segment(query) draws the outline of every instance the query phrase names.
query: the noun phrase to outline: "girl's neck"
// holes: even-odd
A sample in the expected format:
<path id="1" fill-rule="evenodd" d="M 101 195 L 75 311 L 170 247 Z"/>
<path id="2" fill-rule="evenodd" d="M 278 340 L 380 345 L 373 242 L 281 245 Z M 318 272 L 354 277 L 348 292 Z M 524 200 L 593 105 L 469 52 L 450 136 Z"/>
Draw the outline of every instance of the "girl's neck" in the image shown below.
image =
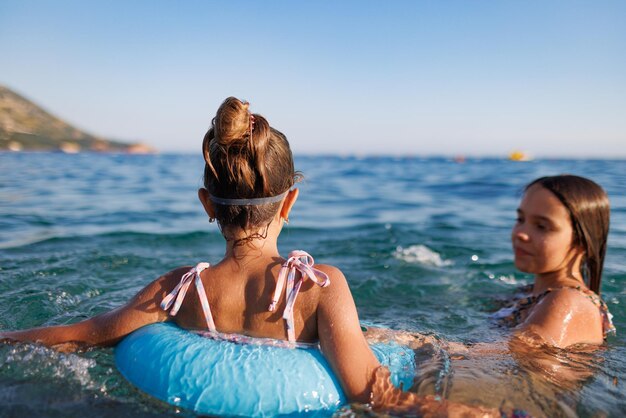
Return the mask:
<path id="1" fill-rule="evenodd" d="M 264 239 L 254 239 L 249 241 L 237 243 L 234 241 L 229 240 L 227 243 L 224 259 L 228 259 L 231 258 L 239 260 L 251 257 L 257 258 L 262 257 L 274 257 L 279 256 L 276 240 Z"/>
<path id="2" fill-rule="evenodd" d="M 551 288 L 570 287 L 576 287 L 580 286 L 586 288 L 583 277 L 581 273 L 581 267 L 583 256 L 583 252 L 579 252 L 574 255 L 558 269 L 553 271 L 536 274 L 533 289 L 533 294 L 537 295 Z"/>
<path id="3" fill-rule="evenodd" d="M 240 260 L 248 258 L 275 257 L 279 256 L 279 252 L 277 246 L 277 240 L 280 233 L 282 223 L 276 222 L 271 222 L 267 227 L 258 231 L 249 231 L 233 228 L 223 232 L 227 240 L 226 250 L 224 259 L 233 259 Z"/>
<path id="4" fill-rule="evenodd" d="M 575 287 L 580 286 L 585 288 L 586 286 L 579 270 L 575 271 L 560 271 L 540 274 L 536 275 L 533 288 L 533 293 L 536 295 L 544 292 L 549 289 L 565 287 Z"/>

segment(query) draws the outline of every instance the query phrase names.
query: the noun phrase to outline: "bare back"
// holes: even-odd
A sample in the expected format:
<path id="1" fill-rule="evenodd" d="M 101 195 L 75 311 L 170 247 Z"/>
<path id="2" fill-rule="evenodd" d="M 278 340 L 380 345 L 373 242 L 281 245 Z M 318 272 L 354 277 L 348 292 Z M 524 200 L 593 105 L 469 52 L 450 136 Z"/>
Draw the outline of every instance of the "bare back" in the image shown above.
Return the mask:
<path id="1" fill-rule="evenodd" d="M 281 265 L 285 260 L 281 258 L 268 259 L 260 258 L 247 263 L 230 260 L 225 260 L 201 272 L 201 278 L 217 330 L 223 333 L 233 333 L 251 336 L 287 340 L 287 335 L 285 322 L 282 317 L 286 304 L 284 291 L 278 302 L 277 308 L 273 313 L 268 310 L 276 285 Z M 314 342 L 318 340 L 317 309 L 322 289 L 305 279 L 294 306 L 294 319 L 296 340 L 300 342 Z M 196 287 L 190 286 L 179 312 L 173 319 L 179 326 L 189 329 L 207 329 Z M 321 271 L 329 271 L 328 266 L 316 265 Z"/>

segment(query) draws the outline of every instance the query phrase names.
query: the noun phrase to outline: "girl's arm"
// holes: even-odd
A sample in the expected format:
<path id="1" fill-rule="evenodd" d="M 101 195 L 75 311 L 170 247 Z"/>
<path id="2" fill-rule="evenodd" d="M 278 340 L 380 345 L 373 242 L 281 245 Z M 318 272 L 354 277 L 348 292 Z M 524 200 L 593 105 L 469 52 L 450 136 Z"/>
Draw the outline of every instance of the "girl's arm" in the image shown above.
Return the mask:
<path id="1" fill-rule="evenodd" d="M 318 309 L 318 333 L 320 341 L 321 349 L 341 383 L 345 393 L 350 400 L 365 403 L 370 401 L 371 384 L 376 370 L 381 366 L 369 347 L 361 330 L 355 305 L 346 280 L 342 273 L 338 269 L 327 266 L 316 266 L 326 272 L 331 279 L 331 286 L 322 289 Z"/>
<path id="2" fill-rule="evenodd" d="M 402 414 L 418 414 L 425 417 L 432 416 L 459 416 L 463 414 L 470 416 L 500 416 L 498 411 L 490 410 L 435 400 L 433 396 L 422 397 L 412 392 L 404 392 L 392 385 L 388 369 L 382 367 L 370 349 L 361 330 L 354 301 L 345 278 L 339 270 L 332 266 L 316 266 L 327 273 L 331 279 L 331 286 L 322 289 L 318 309 L 318 330 L 321 349 L 341 383 L 343 390 L 351 402 L 371 403 L 374 408 Z"/>
<path id="3" fill-rule="evenodd" d="M 126 304 L 113 310 L 74 324 L 35 328 L 18 331 L 0 332 L 0 340 L 34 342 L 52 347 L 66 344 L 61 348 L 68 349 L 67 342 L 79 346 L 111 346 L 133 331 L 147 324 L 166 321 L 168 317 L 168 313 L 159 308 L 160 303 L 167 293 L 173 289 L 188 268 L 179 268 L 160 277 L 145 287 Z"/>

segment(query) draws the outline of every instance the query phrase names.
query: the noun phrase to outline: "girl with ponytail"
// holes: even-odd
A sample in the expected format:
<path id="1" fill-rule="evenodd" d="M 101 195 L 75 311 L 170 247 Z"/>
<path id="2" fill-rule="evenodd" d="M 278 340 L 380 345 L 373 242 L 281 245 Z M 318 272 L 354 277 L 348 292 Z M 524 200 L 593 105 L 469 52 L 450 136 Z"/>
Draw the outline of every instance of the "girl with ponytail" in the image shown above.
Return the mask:
<path id="1" fill-rule="evenodd" d="M 300 342 L 318 343 L 350 402 L 371 403 L 376 408 L 429 416 L 467 412 L 488 416 L 492 412 L 401 391 L 391 384 L 389 371 L 380 365 L 363 336 L 353 298 L 343 273 L 336 267 L 314 263 L 313 257 L 302 251 L 294 251 L 285 258 L 278 252 L 277 239 L 298 197 L 298 189 L 292 188 L 300 176 L 294 169 L 293 157 L 286 136 L 271 126 L 262 115 L 250 113 L 248 104 L 231 96 L 222 103 L 203 141 L 204 169 L 204 186 L 197 193 L 211 223 L 216 220 L 226 241 L 225 256 L 213 266 L 206 263 L 174 269 L 149 284 L 124 306 L 76 324 L 0 333 L 0 338 L 21 341 L 31 341 L 67 349 L 76 344 L 106 346 L 115 344 L 128 334 L 145 325 L 156 322 L 171 321 L 186 329 L 207 331 L 212 337 L 243 341 L 257 337 L 281 340 L 290 346 Z"/>

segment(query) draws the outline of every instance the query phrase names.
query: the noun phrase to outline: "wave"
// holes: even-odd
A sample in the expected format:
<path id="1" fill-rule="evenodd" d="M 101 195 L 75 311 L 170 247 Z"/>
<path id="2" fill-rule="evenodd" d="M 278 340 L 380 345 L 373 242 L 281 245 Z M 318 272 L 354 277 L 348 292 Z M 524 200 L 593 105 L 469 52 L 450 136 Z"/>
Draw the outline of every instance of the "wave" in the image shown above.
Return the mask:
<path id="1" fill-rule="evenodd" d="M 415 263 L 427 266 L 443 267 L 452 265 L 454 264 L 452 260 L 448 260 L 442 259 L 441 255 L 424 245 L 419 244 L 417 245 L 412 245 L 406 248 L 399 246 L 396 249 L 393 253 L 394 257 L 409 263 Z"/>
<path id="2" fill-rule="evenodd" d="M 61 232 L 45 234 L 34 234 L 30 236 L 25 236 L 19 237 L 13 240 L 0 243 L 0 250 L 18 249 L 34 245 L 42 245 L 68 243 L 75 243 L 84 240 L 90 241 L 95 239 L 108 240 L 115 240 L 120 238 L 129 239 L 143 239 L 158 238 L 163 241 L 171 241 L 175 242 L 182 241 L 202 239 L 213 237 L 221 239 L 219 232 L 211 231 L 190 231 L 177 233 L 153 232 L 149 232 L 126 230 L 128 231 L 113 231 L 89 233 L 67 233 Z"/>

